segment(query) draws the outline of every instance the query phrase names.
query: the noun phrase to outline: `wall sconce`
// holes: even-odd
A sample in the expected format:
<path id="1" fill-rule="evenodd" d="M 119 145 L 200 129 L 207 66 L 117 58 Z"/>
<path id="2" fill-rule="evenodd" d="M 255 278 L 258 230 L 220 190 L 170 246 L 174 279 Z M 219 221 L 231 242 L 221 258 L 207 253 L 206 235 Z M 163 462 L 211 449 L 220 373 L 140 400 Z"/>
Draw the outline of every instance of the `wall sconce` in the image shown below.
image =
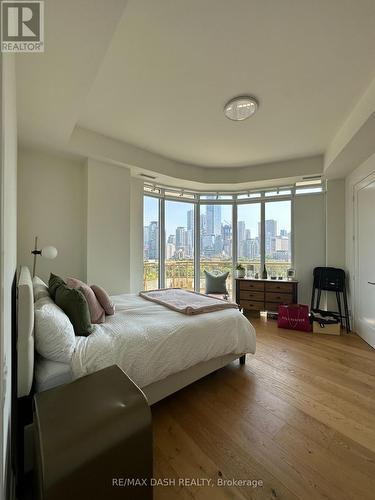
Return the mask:
<path id="1" fill-rule="evenodd" d="M 37 241 L 38 243 L 38 237 L 35 237 L 35 241 L 34 250 L 31 252 L 34 256 L 33 267 L 33 271 L 32 276 L 34 277 L 35 276 L 36 264 L 36 259 L 37 255 L 40 255 L 45 258 L 50 259 L 55 259 L 58 254 L 58 252 L 56 248 L 52 246 L 48 246 L 41 248 L 43 249 L 38 250 Z"/>

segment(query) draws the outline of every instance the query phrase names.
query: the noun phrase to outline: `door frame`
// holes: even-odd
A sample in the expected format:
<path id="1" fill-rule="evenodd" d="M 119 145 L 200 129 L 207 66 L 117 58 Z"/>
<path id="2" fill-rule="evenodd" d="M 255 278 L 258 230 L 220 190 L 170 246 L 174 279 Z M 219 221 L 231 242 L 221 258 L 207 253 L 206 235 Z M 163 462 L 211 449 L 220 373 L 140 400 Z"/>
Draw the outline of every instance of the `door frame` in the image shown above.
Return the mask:
<path id="1" fill-rule="evenodd" d="M 375 182 L 375 171 L 373 171 L 355 184 L 353 187 L 353 245 L 354 267 L 354 283 L 352 301 L 352 311 L 353 325 L 356 332 L 361 338 L 363 338 L 358 328 L 357 309 L 358 311 L 357 301 L 359 297 L 359 292 L 358 288 L 359 284 L 359 247 L 358 249 L 359 241 L 359 192 L 366 187 L 374 182 Z M 362 339 L 364 340 L 368 343 L 366 339 Z"/>

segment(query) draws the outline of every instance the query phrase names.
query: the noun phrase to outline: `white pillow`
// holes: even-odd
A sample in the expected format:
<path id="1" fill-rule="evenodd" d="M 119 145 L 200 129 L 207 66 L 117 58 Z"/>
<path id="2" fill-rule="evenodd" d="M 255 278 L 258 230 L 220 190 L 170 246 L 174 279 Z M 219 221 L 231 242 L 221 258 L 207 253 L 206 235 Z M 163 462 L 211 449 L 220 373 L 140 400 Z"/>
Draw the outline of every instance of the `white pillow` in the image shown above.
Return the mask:
<path id="1" fill-rule="evenodd" d="M 38 276 L 34 276 L 32 280 L 33 285 L 34 301 L 35 302 L 41 298 L 50 296 L 49 294 L 48 287 Z"/>
<path id="2" fill-rule="evenodd" d="M 46 359 L 66 363 L 70 363 L 76 343 L 76 339 L 73 327 L 67 315 L 56 305 L 49 296 L 40 298 L 34 305 L 35 323 L 34 331 L 36 351 Z"/>

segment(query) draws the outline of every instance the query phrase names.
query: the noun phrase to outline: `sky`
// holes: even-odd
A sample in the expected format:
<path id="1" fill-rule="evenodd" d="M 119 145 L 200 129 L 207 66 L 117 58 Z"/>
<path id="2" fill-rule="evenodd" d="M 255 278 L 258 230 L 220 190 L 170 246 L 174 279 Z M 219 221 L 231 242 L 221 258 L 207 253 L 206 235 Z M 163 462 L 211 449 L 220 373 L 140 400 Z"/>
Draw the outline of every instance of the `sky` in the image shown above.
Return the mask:
<path id="1" fill-rule="evenodd" d="M 177 226 L 187 227 L 187 212 L 192 209 L 194 205 L 189 203 L 169 201 L 167 200 L 165 206 L 165 215 L 166 234 L 167 238 L 171 234 L 175 234 L 175 230 Z M 290 201 L 281 201 L 277 202 L 270 202 L 266 203 L 266 219 L 274 219 L 278 221 L 278 230 L 285 229 L 289 232 L 291 228 L 290 211 Z M 252 204 L 242 205 L 238 204 L 238 221 L 245 221 L 246 228 L 251 230 L 251 237 L 258 237 L 258 223 L 260 219 L 260 204 Z M 144 225 L 147 226 L 152 220 L 158 220 L 158 199 L 144 196 Z M 231 223 L 232 219 L 232 209 L 231 205 L 222 205 L 221 214 L 222 222 L 225 221 Z M 201 204 L 201 213 L 205 213 L 205 206 Z"/>

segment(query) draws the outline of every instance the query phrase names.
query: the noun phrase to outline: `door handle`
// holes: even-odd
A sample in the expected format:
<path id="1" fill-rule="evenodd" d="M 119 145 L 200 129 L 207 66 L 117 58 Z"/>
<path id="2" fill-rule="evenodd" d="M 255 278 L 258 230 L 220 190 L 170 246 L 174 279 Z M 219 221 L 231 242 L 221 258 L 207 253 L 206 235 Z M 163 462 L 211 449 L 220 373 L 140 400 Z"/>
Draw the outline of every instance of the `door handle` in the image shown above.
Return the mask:
<path id="1" fill-rule="evenodd" d="M 375 285 L 375 282 L 368 282 L 368 284 L 373 285 Z"/>

